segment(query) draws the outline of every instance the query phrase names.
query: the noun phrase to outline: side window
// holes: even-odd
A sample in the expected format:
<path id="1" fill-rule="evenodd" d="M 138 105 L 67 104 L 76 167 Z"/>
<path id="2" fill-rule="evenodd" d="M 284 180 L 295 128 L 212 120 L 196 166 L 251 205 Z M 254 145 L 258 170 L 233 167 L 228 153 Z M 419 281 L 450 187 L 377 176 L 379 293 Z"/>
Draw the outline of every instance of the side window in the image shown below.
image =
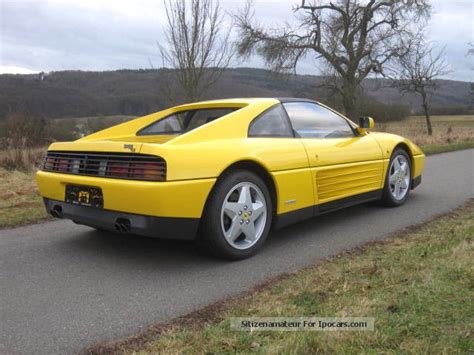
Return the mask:
<path id="1" fill-rule="evenodd" d="M 335 113 L 315 103 L 303 102 L 292 102 L 283 104 L 290 118 L 290 120 L 294 130 L 299 137 L 306 138 L 330 138 L 353 137 L 354 133 L 348 122 L 343 118 Z"/>
<path id="2" fill-rule="evenodd" d="M 250 137 L 294 137 L 292 130 L 285 112 L 280 104 L 272 108 L 271 108 L 255 119 L 250 125 L 248 135 Z"/>
<path id="3" fill-rule="evenodd" d="M 160 120 L 155 122 L 139 131 L 136 135 L 180 134 L 185 133 L 215 120 L 221 117 L 231 113 L 239 108 L 208 108 L 210 109 L 202 108 L 204 109 L 190 110 L 177 112 Z"/>

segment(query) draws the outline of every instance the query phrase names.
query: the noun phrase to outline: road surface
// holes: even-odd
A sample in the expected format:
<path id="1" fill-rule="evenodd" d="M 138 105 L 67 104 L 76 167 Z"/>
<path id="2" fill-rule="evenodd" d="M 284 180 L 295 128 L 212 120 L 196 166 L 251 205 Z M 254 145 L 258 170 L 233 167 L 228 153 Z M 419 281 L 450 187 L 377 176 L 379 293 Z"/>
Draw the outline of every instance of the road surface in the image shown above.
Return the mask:
<path id="1" fill-rule="evenodd" d="M 65 221 L 57 221 L 0 231 L 0 295 L 1 299 L 0 334 L 0 353 L 45 354 L 76 352 L 95 343 L 123 337 L 139 331 L 148 325 L 164 321 L 186 313 L 225 297 L 235 295 L 281 273 L 297 270 L 320 259 L 371 240 L 381 239 L 393 232 L 451 210 L 473 197 L 474 165 L 474 149 L 428 157 L 422 184 L 414 191 L 405 205 L 399 208 L 385 208 L 367 204 L 343 210 L 292 226 L 271 235 L 260 254 L 248 260 L 237 262 L 225 262 L 200 256 L 190 243 L 173 242 L 103 233 Z"/>

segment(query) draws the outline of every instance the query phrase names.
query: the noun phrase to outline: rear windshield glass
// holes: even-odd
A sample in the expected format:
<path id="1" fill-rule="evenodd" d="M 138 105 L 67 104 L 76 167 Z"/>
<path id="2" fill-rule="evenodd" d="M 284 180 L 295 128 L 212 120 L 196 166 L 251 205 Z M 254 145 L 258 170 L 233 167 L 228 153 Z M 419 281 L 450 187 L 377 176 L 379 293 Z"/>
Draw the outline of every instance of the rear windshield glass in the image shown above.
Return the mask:
<path id="1" fill-rule="evenodd" d="M 178 135 L 192 130 L 239 109 L 237 108 L 211 108 L 207 109 L 202 109 L 182 111 L 175 113 L 152 124 L 146 127 L 137 133 L 137 135 L 156 135 L 163 134 Z"/>

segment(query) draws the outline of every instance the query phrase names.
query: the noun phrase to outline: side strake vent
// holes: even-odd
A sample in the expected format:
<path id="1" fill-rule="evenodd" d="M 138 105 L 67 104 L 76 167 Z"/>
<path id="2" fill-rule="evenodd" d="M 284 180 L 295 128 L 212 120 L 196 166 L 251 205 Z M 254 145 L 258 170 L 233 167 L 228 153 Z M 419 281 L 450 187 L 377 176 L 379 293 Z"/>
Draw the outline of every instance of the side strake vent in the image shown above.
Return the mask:
<path id="1" fill-rule="evenodd" d="M 166 163 L 163 158 L 151 155 L 135 154 L 107 153 L 79 152 L 48 151 L 40 170 L 69 174 L 135 180 L 158 181 L 166 181 Z"/>

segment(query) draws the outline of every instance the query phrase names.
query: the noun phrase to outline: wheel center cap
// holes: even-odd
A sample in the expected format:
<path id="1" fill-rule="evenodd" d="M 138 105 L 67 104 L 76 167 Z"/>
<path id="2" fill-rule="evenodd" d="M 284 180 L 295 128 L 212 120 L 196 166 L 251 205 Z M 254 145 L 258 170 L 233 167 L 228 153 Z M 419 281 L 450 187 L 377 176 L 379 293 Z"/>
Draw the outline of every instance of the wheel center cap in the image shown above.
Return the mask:
<path id="1" fill-rule="evenodd" d="M 248 212 L 244 212 L 243 214 L 243 218 L 246 220 L 250 219 L 249 218 L 249 216 Z"/>

